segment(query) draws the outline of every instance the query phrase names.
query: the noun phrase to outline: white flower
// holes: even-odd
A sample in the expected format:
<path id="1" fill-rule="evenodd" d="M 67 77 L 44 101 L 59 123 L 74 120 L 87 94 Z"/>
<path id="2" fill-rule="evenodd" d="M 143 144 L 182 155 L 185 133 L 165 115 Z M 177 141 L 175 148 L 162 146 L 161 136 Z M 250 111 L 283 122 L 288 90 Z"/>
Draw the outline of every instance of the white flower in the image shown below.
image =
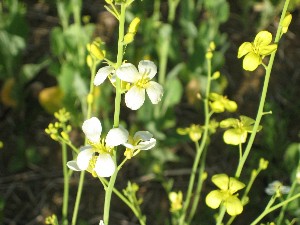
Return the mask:
<path id="1" fill-rule="evenodd" d="M 105 225 L 103 221 L 104 220 L 100 220 L 100 221 L 99 225 Z"/>
<path id="2" fill-rule="evenodd" d="M 143 104 L 145 100 L 145 90 L 150 98 L 150 100 L 153 104 L 157 104 L 161 100 L 163 93 L 163 87 L 155 81 L 150 80 L 155 76 L 157 72 L 157 68 L 155 64 L 151 61 L 147 60 L 143 60 L 139 62 L 138 69 L 131 63 L 125 63 L 119 67 L 116 71 L 116 75 L 122 80 L 133 84 L 125 95 L 125 102 L 128 107 L 133 110 L 139 109 Z"/>
<path id="3" fill-rule="evenodd" d="M 115 72 L 114 67 L 110 66 L 106 66 L 101 68 L 97 71 L 97 72 L 94 79 L 94 85 L 97 86 L 103 83 L 107 77 Z"/>
<path id="4" fill-rule="evenodd" d="M 92 173 L 92 175 L 96 175 L 100 177 L 110 177 L 114 172 L 116 168 L 115 164 L 110 154 L 113 147 L 123 144 L 128 141 L 128 131 L 122 127 L 116 128 L 111 129 L 108 133 L 105 139 L 101 141 L 100 136 L 101 136 L 102 128 L 101 123 L 96 117 L 92 117 L 84 122 L 82 126 L 83 131 L 90 142 L 90 145 L 82 147 L 75 161 L 68 161 L 67 166 L 71 169 L 77 171 L 81 171 L 86 170 Z"/>
<path id="5" fill-rule="evenodd" d="M 148 150 L 152 148 L 156 145 L 156 140 L 150 132 L 146 131 L 139 131 L 134 134 L 133 138 L 126 143 L 123 144 L 125 147 L 134 150 Z"/>
<path id="6" fill-rule="evenodd" d="M 274 181 L 268 185 L 268 186 L 265 190 L 265 192 L 269 195 L 274 195 L 276 193 L 280 194 L 278 195 L 284 194 L 288 194 L 290 190 L 290 187 L 288 186 L 284 186 L 281 182 L 276 180 L 277 181 Z"/>

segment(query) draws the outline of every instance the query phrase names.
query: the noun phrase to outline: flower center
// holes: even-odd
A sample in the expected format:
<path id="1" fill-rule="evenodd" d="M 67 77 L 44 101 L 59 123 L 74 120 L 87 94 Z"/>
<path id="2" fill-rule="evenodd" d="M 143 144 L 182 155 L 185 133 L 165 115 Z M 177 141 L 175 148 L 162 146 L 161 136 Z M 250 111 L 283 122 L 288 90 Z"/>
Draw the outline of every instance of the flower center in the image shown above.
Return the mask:
<path id="1" fill-rule="evenodd" d="M 105 140 L 103 139 L 98 143 L 92 144 L 93 148 L 96 154 L 97 153 L 102 154 L 106 153 L 110 154 L 111 153 L 113 148 L 110 147 L 105 145 Z"/>
<path id="2" fill-rule="evenodd" d="M 148 86 L 148 84 L 150 80 L 147 75 L 143 75 L 141 79 L 136 82 L 135 85 L 140 88 L 146 89 Z"/>

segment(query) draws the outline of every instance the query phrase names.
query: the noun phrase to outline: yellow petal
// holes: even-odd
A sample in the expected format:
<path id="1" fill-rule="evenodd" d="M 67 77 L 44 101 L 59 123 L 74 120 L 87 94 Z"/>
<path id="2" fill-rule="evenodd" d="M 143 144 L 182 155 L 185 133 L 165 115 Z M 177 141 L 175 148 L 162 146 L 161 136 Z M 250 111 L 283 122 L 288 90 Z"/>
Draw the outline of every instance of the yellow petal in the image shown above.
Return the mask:
<path id="1" fill-rule="evenodd" d="M 237 128 L 233 129 L 230 129 L 224 132 L 223 138 L 225 143 L 227 144 L 234 145 L 238 145 L 242 143 L 245 143 L 246 141 L 247 136 L 247 132 L 241 129 Z"/>
<path id="2" fill-rule="evenodd" d="M 245 42 L 239 47 L 238 54 L 238 58 L 240 58 L 247 54 L 248 54 L 248 53 L 253 51 L 252 47 L 253 47 L 251 43 L 249 42 Z"/>
<path id="3" fill-rule="evenodd" d="M 277 44 L 270 44 L 272 45 L 265 46 L 260 48 L 259 50 L 259 54 L 263 56 L 269 55 L 273 52 L 277 50 Z"/>
<path id="4" fill-rule="evenodd" d="M 256 47 L 265 46 L 270 44 L 272 40 L 272 34 L 270 32 L 266 31 L 260 31 L 256 36 L 254 40 L 254 44 Z"/>
<path id="5" fill-rule="evenodd" d="M 205 201 L 208 207 L 209 206 L 211 208 L 215 209 L 219 207 L 223 199 L 223 194 L 218 190 L 214 190 L 210 192 L 206 197 Z"/>
<path id="6" fill-rule="evenodd" d="M 232 216 L 235 216 L 241 214 L 243 210 L 243 206 L 240 200 L 235 196 L 231 196 L 229 197 L 224 201 L 224 205 L 226 208 L 227 213 Z"/>
<path id="7" fill-rule="evenodd" d="M 210 102 L 210 106 L 212 110 L 216 113 L 220 113 L 225 111 L 225 108 L 223 104 L 219 101 L 214 101 L 216 102 Z"/>
<path id="8" fill-rule="evenodd" d="M 282 23 L 282 33 L 286 33 L 290 24 L 292 19 L 292 15 L 289 13 L 288 12 L 284 19 Z"/>
<path id="9" fill-rule="evenodd" d="M 233 194 L 239 190 L 243 189 L 245 186 L 246 185 L 235 178 L 234 177 L 230 177 L 229 184 L 229 189 L 231 194 Z"/>
<path id="10" fill-rule="evenodd" d="M 257 55 L 257 54 L 250 52 L 252 53 L 247 54 L 244 59 L 243 62 L 243 68 L 248 71 L 253 71 L 261 64 L 261 60 L 260 56 Z"/>
<path id="11" fill-rule="evenodd" d="M 212 181 L 216 186 L 222 190 L 228 190 L 229 179 L 228 175 L 224 174 L 217 174 L 212 177 Z"/>

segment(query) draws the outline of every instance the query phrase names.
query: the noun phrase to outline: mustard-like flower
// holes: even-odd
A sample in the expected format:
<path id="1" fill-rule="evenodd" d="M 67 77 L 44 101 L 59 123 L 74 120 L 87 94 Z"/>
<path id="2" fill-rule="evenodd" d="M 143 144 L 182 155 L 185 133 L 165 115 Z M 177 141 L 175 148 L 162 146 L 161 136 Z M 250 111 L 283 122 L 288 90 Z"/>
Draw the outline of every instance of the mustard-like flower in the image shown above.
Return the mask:
<path id="1" fill-rule="evenodd" d="M 244 69 L 249 71 L 253 71 L 261 64 L 264 57 L 271 54 L 272 52 L 276 51 L 277 47 L 277 44 L 270 44 L 272 41 L 272 35 L 270 32 L 266 31 L 260 31 L 256 36 L 254 40 L 255 41 L 251 43 L 249 42 L 245 42 L 239 47 L 238 54 L 238 58 L 245 56 L 243 60 L 243 67 Z"/>
<path id="2" fill-rule="evenodd" d="M 241 201 L 237 196 L 236 192 L 244 188 L 245 184 L 239 181 L 236 178 L 232 177 L 227 176 L 229 175 L 223 174 L 217 174 L 212 177 L 212 182 L 221 190 L 214 190 L 212 191 L 207 195 L 205 200 L 207 205 L 212 208 L 215 209 L 219 207 L 222 203 L 225 206 L 226 210 L 229 215 L 234 216 L 241 214 L 243 210 L 243 205 Z"/>
<path id="3" fill-rule="evenodd" d="M 223 96 L 216 93 L 210 93 L 209 96 L 209 100 L 210 100 L 209 104 L 211 109 L 216 113 L 221 113 L 225 111 L 226 110 L 230 112 L 233 112 L 237 110 L 237 106 L 238 107 L 236 102 L 228 99 L 226 96 Z"/>
<path id="4" fill-rule="evenodd" d="M 230 118 L 224 120 L 220 122 L 220 127 L 223 128 L 231 128 L 224 132 L 223 138 L 225 143 L 227 144 L 234 145 L 238 145 L 246 142 L 247 134 L 252 132 L 255 121 L 255 120 L 246 116 L 240 115 L 240 119 Z M 257 131 L 260 131 L 262 127 L 263 126 L 259 126 Z"/>

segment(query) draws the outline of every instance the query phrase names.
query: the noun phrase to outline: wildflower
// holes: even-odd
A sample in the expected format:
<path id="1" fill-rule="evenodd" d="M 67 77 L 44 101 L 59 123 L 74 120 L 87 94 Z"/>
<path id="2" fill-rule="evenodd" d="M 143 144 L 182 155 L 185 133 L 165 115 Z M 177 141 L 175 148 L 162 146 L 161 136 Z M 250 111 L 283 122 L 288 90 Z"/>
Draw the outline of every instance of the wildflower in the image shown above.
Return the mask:
<path id="1" fill-rule="evenodd" d="M 240 116 L 240 119 L 230 118 L 224 120 L 220 122 L 220 127 L 223 128 L 227 128 L 231 127 L 231 128 L 225 131 L 223 137 L 225 143 L 227 144 L 234 145 L 238 145 L 246 142 L 247 134 L 252 132 L 254 123 L 256 121 L 246 116 Z M 262 127 L 263 126 L 259 126 L 257 131 L 260 131 Z"/>
<path id="2" fill-rule="evenodd" d="M 95 86 L 97 86 L 103 83 L 107 77 L 108 77 L 113 80 L 116 79 L 113 76 L 113 75 L 115 72 L 115 71 L 114 67 L 110 66 L 106 66 L 101 68 L 97 71 L 97 72 L 94 79 L 94 82 L 93 82 Z"/>
<path id="3" fill-rule="evenodd" d="M 99 225 L 105 225 L 103 221 L 104 220 L 100 220 Z"/>
<path id="4" fill-rule="evenodd" d="M 212 182 L 221 190 L 214 190 L 209 193 L 206 197 L 206 204 L 210 207 L 214 209 L 218 208 L 222 203 L 225 206 L 226 210 L 229 215 L 234 216 L 242 213 L 243 209 L 243 205 L 240 199 L 237 198 L 238 194 L 234 194 L 238 191 L 244 188 L 245 184 L 232 177 L 229 177 L 225 174 L 217 174 L 212 177 Z"/>
<path id="5" fill-rule="evenodd" d="M 125 63 L 116 70 L 116 75 L 122 80 L 131 83 L 131 86 L 128 91 L 125 95 L 125 100 L 126 106 L 133 110 L 139 109 L 143 104 L 145 100 L 145 90 L 149 97 L 152 104 L 156 104 L 160 101 L 163 94 L 163 87 L 155 81 L 150 80 L 155 76 L 157 72 L 157 68 L 155 64 L 151 61 L 147 60 L 141 60 L 138 66 L 138 70 L 133 64 L 129 63 Z"/>
<path id="6" fill-rule="evenodd" d="M 89 141 L 89 145 L 82 147 L 75 161 L 68 161 L 67 166 L 71 169 L 77 171 L 87 170 L 89 172 L 94 176 L 105 177 L 110 177 L 114 172 L 116 167 L 114 162 L 111 156 L 113 147 L 123 144 L 127 141 L 128 137 L 128 131 L 122 127 L 116 128 L 111 129 L 108 133 L 105 139 L 100 139 L 102 128 L 101 123 L 96 117 L 92 117 L 84 122 L 82 126 L 83 131 Z"/>
<path id="7" fill-rule="evenodd" d="M 270 32 L 266 31 L 260 31 L 256 36 L 254 40 L 255 41 L 251 43 L 249 42 L 245 42 L 239 47 L 238 54 L 238 58 L 245 56 L 243 60 L 243 67 L 244 69 L 250 71 L 254 71 L 261 63 L 262 65 L 262 60 L 265 56 L 269 55 L 277 49 L 277 44 L 270 44 L 272 40 L 272 35 Z"/>
<path id="8" fill-rule="evenodd" d="M 169 195 L 169 199 L 171 203 L 171 207 L 170 211 L 173 212 L 174 212 L 178 211 L 182 209 L 182 202 L 183 196 L 181 191 L 177 192 L 179 193 L 174 192 L 170 192 Z"/>
<path id="9" fill-rule="evenodd" d="M 133 137 L 129 137 L 127 142 L 123 144 L 126 148 L 124 155 L 129 159 L 133 156 L 137 154 L 140 150 L 148 150 L 153 148 L 156 144 L 156 140 L 150 132 L 146 131 L 139 131 L 135 133 Z"/>
<path id="10" fill-rule="evenodd" d="M 271 182 L 273 183 L 268 184 L 268 186 L 265 190 L 265 191 L 268 195 L 272 195 L 277 194 L 279 196 L 281 196 L 283 194 L 288 194 L 290 190 L 290 187 L 288 186 L 284 186 L 280 181 L 276 180 L 276 181 Z"/>
<path id="11" fill-rule="evenodd" d="M 199 141 L 201 137 L 204 130 L 204 128 L 202 126 L 194 124 L 193 124 L 191 125 L 190 126 L 190 127 L 183 128 L 179 128 L 177 129 L 177 133 L 181 135 L 185 135 L 188 134 L 190 138 L 193 142 L 195 142 Z"/>
<path id="12" fill-rule="evenodd" d="M 236 111 L 237 107 L 237 105 L 235 101 L 230 100 L 225 96 L 220 95 L 216 93 L 211 93 L 209 94 L 209 98 L 210 102 L 209 103 L 211 108 L 214 112 L 219 113 L 223 112 L 226 110 L 230 112 L 232 112 Z"/>

